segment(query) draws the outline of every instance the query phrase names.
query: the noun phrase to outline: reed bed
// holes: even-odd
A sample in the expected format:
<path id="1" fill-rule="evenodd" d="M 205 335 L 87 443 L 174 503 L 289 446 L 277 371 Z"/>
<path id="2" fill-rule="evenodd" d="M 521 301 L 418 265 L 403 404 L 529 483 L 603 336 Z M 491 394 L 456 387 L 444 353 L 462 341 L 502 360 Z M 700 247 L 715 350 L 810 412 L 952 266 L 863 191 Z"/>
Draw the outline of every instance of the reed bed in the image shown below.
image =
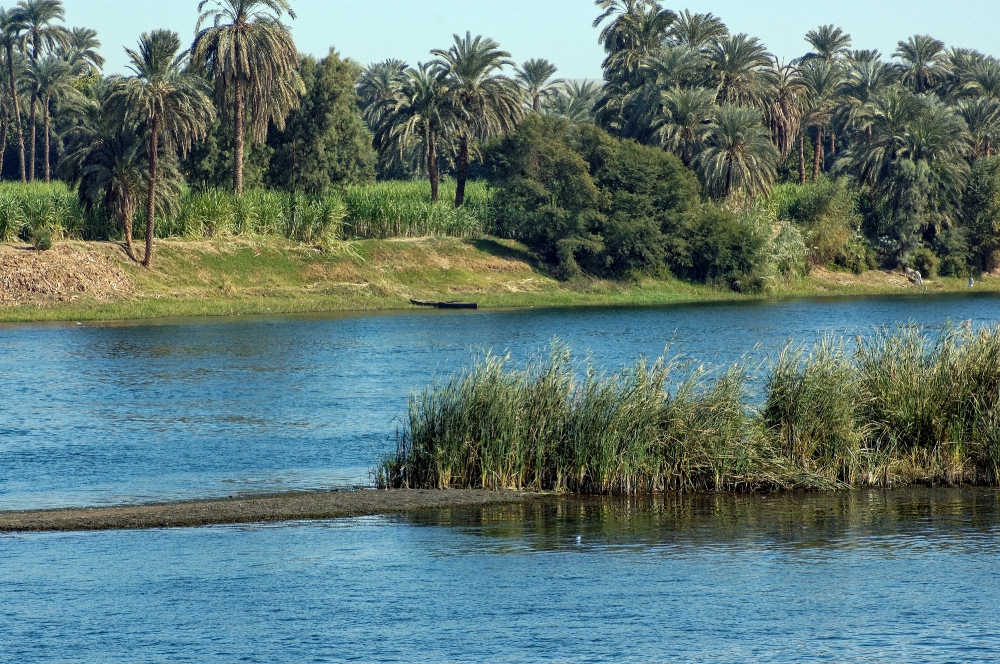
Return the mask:
<path id="1" fill-rule="evenodd" d="M 175 214 L 158 217 L 155 229 L 156 237 L 208 238 L 226 236 L 276 235 L 303 242 L 317 244 L 337 240 L 435 236 L 480 237 L 486 228 L 491 194 L 483 183 L 469 183 L 466 206 L 456 209 L 453 204 L 455 183 L 443 183 L 441 201 L 432 204 L 428 183 L 415 182 L 383 182 L 349 187 L 323 196 L 311 196 L 274 191 L 248 191 L 241 198 L 227 191 L 186 192 L 181 198 Z M 43 229 L 59 239 L 118 239 L 121 232 L 102 210 L 86 210 L 73 191 L 60 181 L 48 185 L 41 183 L 0 183 L 0 241 L 30 240 L 33 234 Z M 144 213 L 140 212 L 133 221 L 137 239 L 145 227 Z"/>
<path id="2" fill-rule="evenodd" d="M 441 488 L 525 489 L 578 493 L 627 495 L 671 491 L 738 491 L 900 486 L 910 484 L 997 485 L 1000 474 L 1000 326 L 978 329 L 963 325 L 932 336 L 914 327 L 878 331 L 869 339 L 823 340 L 810 348 L 789 346 L 776 360 L 754 372 L 739 363 L 714 373 L 673 360 L 643 361 L 612 376 L 573 363 L 569 349 L 557 343 L 549 357 L 531 359 L 523 369 L 515 366 L 509 356 L 486 355 L 462 372 L 413 396 L 396 451 L 385 458 L 377 470 L 378 485 L 388 488 Z M 762 387 L 750 390 L 752 380 Z"/>

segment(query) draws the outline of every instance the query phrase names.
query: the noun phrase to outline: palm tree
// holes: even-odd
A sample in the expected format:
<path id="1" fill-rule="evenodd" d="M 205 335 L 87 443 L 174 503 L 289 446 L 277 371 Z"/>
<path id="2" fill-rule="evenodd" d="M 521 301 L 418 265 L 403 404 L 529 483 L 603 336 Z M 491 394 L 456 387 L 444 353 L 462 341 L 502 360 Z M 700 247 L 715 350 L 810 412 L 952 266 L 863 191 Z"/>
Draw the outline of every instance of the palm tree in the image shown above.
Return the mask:
<path id="1" fill-rule="evenodd" d="M 537 113 L 541 111 L 542 103 L 549 98 L 553 97 L 559 93 L 559 88 L 566 82 L 562 79 L 552 79 L 557 71 L 557 67 L 545 59 L 533 59 L 524 63 L 521 68 L 516 71 L 516 78 L 523 88 L 528 99 L 532 111 Z"/>
<path id="2" fill-rule="evenodd" d="M 201 0 L 198 6 L 200 15 L 197 26 L 198 33 L 192 48 L 192 59 L 196 68 L 202 70 L 214 81 L 217 103 L 232 117 L 234 140 L 234 188 L 238 196 L 243 193 L 245 140 L 248 136 L 252 143 L 261 143 L 266 139 L 269 123 L 273 122 L 277 129 L 283 130 L 287 114 L 297 106 L 306 89 L 298 72 L 299 56 L 288 27 L 280 21 L 284 14 L 297 18 L 287 0 Z"/>
<path id="3" fill-rule="evenodd" d="M 806 86 L 806 99 L 808 103 L 805 115 L 805 125 L 814 127 L 816 131 L 814 150 L 813 181 L 817 181 L 825 163 L 825 131 L 831 122 L 835 110 L 840 87 L 843 80 L 843 69 L 836 63 L 817 58 L 806 62 L 800 69 L 800 75 Z M 831 152 L 835 152 L 834 137 L 831 132 Z"/>
<path id="4" fill-rule="evenodd" d="M 183 152 L 189 149 L 194 141 L 205 137 L 215 116 L 205 81 L 189 71 L 188 51 L 180 52 L 180 39 L 176 33 L 165 30 L 157 30 L 141 36 L 138 50 L 126 49 L 133 75 L 115 81 L 108 95 L 106 106 L 114 115 L 139 124 L 147 145 L 148 171 L 144 267 L 151 267 L 158 178 L 158 159 L 161 143 L 168 152 L 178 148 Z"/>
<path id="5" fill-rule="evenodd" d="M 454 44 L 447 50 L 436 49 L 431 53 L 440 59 L 434 64 L 442 69 L 450 90 L 450 102 L 459 121 L 459 149 L 456 178 L 457 184 L 455 207 L 463 206 L 470 156 L 470 141 L 475 137 L 483 138 L 508 133 L 523 116 L 520 90 L 516 83 L 501 73 L 505 66 L 514 66 L 509 53 L 500 49 L 499 43 L 481 36 L 474 38 L 467 32 L 464 38 L 454 35 Z"/>
<path id="6" fill-rule="evenodd" d="M 972 99 L 959 100 L 955 110 L 965 123 L 971 152 L 974 160 L 984 156 L 992 156 L 996 140 L 1000 134 L 1000 102 L 991 98 L 980 97 Z"/>
<path id="7" fill-rule="evenodd" d="M 719 103 L 750 105 L 759 104 L 763 97 L 759 78 L 762 73 L 769 71 L 773 57 L 759 39 L 742 33 L 737 35 L 729 35 L 715 42 L 709 50 L 709 55 L 717 82 Z"/>
<path id="8" fill-rule="evenodd" d="M 669 33 L 671 41 L 676 44 L 694 50 L 700 50 L 712 43 L 723 38 L 729 34 L 728 29 L 721 19 L 711 13 L 701 14 L 697 13 L 693 14 L 685 9 L 677 18 Z"/>
<path id="9" fill-rule="evenodd" d="M 760 110 L 749 107 L 724 104 L 719 108 L 714 125 L 707 139 L 707 145 L 695 161 L 709 194 L 719 198 L 729 198 L 739 193 L 750 199 L 766 194 L 770 191 L 776 176 L 777 150 L 769 139 L 768 132 L 763 123 L 763 116 Z"/>
<path id="10" fill-rule="evenodd" d="M 27 54 L 30 61 L 38 63 L 44 51 L 51 51 L 60 46 L 65 46 L 69 43 L 70 33 L 62 26 L 53 25 L 54 21 L 62 21 L 66 15 L 61 0 L 21 0 L 12 12 L 12 19 L 20 33 L 23 51 Z M 28 180 L 34 180 L 36 167 L 37 128 L 37 115 L 36 110 L 38 95 L 34 90 L 31 94 L 29 120 L 31 138 L 29 147 Z"/>
<path id="11" fill-rule="evenodd" d="M 676 14 L 652 0 L 596 0 L 603 13 L 592 24 L 596 28 L 607 22 L 601 31 L 599 39 L 608 55 L 602 65 L 605 70 L 627 78 L 638 68 L 644 58 L 657 50 L 663 43 L 677 18 Z"/>
<path id="12" fill-rule="evenodd" d="M 1000 100 L 1000 63 L 991 59 L 985 59 L 972 65 L 966 73 L 965 89 L 978 96 Z"/>
<path id="13" fill-rule="evenodd" d="M 20 45 L 23 26 L 16 12 L 8 12 L 5 8 L 0 8 L 0 41 L 3 46 L 8 75 L 7 86 L 7 91 L 11 109 L 11 122 L 15 131 L 19 149 L 20 169 L 21 182 L 27 182 L 25 144 L 24 139 L 16 72 L 17 67 L 15 46 Z"/>
<path id="14" fill-rule="evenodd" d="M 705 142 L 712 129 L 712 123 L 718 110 L 715 103 L 716 95 L 714 90 L 703 88 L 682 89 L 678 88 L 663 93 L 664 115 L 657 124 L 656 132 L 662 146 L 678 155 L 686 167 L 691 166 L 697 153 Z"/>
<path id="15" fill-rule="evenodd" d="M 917 35 L 909 38 L 906 42 L 898 41 L 898 47 L 893 57 L 901 59 L 903 71 L 902 81 L 916 93 L 921 94 L 929 91 L 946 78 L 947 72 L 944 66 L 945 62 L 945 47 L 944 43 L 927 35 Z"/>
<path id="16" fill-rule="evenodd" d="M 75 27 L 71 31 L 68 44 L 57 48 L 57 54 L 72 66 L 76 75 L 82 77 L 96 76 L 100 73 L 106 60 L 100 54 L 98 49 L 102 46 L 94 29 Z"/>
<path id="17" fill-rule="evenodd" d="M 432 201 L 438 202 L 440 178 L 438 167 L 438 148 L 442 139 L 453 130 L 458 120 L 454 117 L 444 73 L 437 65 L 420 63 L 417 68 L 406 70 L 407 79 L 391 98 L 387 98 L 377 107 L 370 107 L 371 114 L 381 119 L 375 127 L 375 142 L 381 153 L 395 148 L 403 158 L 407 152 L 414 152 L 426 167 L 431 187 Z"/>
<path id="18" fill-rule="evenodd" d="M 75 86 L 76 79 L 71 64 L 55 56 L 48 56 L 40 60 L 31 62 L 27 70 L 26 80 L 32 94 L 41 100 L 43 112 L 44 150 L 44 174 L 46 183 L 51 183 L 51 165 L 50 161 L 51 139 L 51 126 L 50 122 L 52 101 L 80 95 Z"/>
<path id="19" fill-rule="evenodd" d="M 831 24 L 822 26 L 807 33 L 805 40 L 813 47 L 813 51 L 803 56 L 802 61 L 819 58 L 831 62 L 849 54 L 852 41 L 851 36 L 838 27 Z"/>
<path id="20" fill-rule="evenodd" d="M 372 64 L 364 68 L 358 82 L 357 92 L 363 117 L 371 128 L 377 127 L 382 121 L 382 113 L 396 97 L 399 91 L 408 79 L 407 71 L 409 67 L 404 61 L 396 59 L 388 59 L 382 62 Z"/>
<path id="21" fill-rule="evenodd" d="M 791 65 L 779 65 L 776 61 L 766 95 L 766 101 L 764 109 L 765 121 L 771 133 L 772 141 L 778 149 L 783 162 L 788 159 L 794 146 L 796 138 L 800 138 L 800 129 L 803 112 L 803 98 L 807 95 L 808 87 L 797 69 Z M 804 161 L 804 145 L 800 139 L 800 162 Z"/>
<path id="22" fill-rule="evenodd" d="M 547 114 L 562 117 L 572 124 L 587 123 L 594 123 L 594 108 L 601 91 L 601 87 L 598 83 L 586 80 L 582 82 L 572 81 L 564 84 L 559 94 L 547 101 L 542 110 Z"/>

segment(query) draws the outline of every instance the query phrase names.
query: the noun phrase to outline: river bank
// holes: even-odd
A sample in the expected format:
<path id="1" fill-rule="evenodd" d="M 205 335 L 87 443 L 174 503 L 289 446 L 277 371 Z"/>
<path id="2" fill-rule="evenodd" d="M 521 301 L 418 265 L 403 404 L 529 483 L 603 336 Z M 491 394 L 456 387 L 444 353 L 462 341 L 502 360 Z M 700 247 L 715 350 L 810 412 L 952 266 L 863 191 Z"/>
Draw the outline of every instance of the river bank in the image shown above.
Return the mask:
<path id="1" fill-rule="evenodd" d="M 500 492 L 471 490 L 449 491 L 427 490 L 395 491 L 358 490 L 318 493 L 296 493 L 273 496 L 246 496 L 223 499 L 131 506 L 12 512 L 0 512 L 0 532 L 65 532 L 183 528 L 216 525 L 322 520 L 350 517 L 406 513 L 424 510 L 458 508 L 519 503 L 542 494 L 508 491 Z"/>
<path id="2" fill-rule="evenodd" d="M 518 243 L 496 239 L 466 240 L 447 238 L 358 241 L 324 249 L 272 237 L 199 240 L 167 240 L 158 242 L 153 270 L 145 270 L 128 260 L 119 244 L 82 242 L 58 243 L 50 252 L 34 252 L 26 245 L 0 245 L 0 322 L 127 320 L 176 317 L 398 310 L 411 308 L 410 300 L 474 300 L 483 308 L 514 308 L 580 306 L 650 306 L 680 303 L 842 296 L 969 292 L 966 280 L 942 278 L 928 281 L 923 288 L 910 283 L 901 273 L 875 271 L 860 275 L 818 269 L 806 278 L 777 286 L 764 294 L 748 295 L 672 279 L 641 278 L 625 282 L 589 279 L 567 283 L 556 280 Z M 986 277 L 975 285 L 976 292 L 1000 292 L 1000 278 Z"/>

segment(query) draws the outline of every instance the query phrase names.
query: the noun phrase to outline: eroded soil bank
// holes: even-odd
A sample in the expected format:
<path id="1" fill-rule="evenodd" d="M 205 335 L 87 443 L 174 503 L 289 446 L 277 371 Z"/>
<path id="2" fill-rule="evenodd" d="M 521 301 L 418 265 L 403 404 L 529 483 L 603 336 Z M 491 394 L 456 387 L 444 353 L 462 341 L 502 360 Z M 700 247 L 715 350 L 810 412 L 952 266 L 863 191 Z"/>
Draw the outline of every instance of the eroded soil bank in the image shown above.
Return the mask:
<path id="1" fill-rule="evenodd" d="M 529 492 L 498 492 L 467 490 L 438 491 L 424 490 L 379 491 L 360 490 L 325 493 L 300 493 L 275 496 L 259 496 L 165 504 L 101 508 L 30 511 L 26 512 L 0 512 L 0 532 L 62 532 L 197 527 L 212 525 L 283 522 L 305 520 L 322 520 L 348 517 L 404 513 L 430 509 L 469 507 L 485 505 L 519 503 L 540 496 Z"/>

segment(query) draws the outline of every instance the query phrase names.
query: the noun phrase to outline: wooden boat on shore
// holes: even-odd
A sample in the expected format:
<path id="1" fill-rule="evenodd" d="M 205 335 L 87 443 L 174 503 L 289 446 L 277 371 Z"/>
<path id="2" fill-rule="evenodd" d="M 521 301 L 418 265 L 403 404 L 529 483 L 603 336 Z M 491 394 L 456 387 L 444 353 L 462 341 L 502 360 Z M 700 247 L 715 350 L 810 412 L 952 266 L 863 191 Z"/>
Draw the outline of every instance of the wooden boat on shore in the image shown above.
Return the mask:
<path id="1" fill-rule="evenodd" d="M 478 303 L 449 301 L 450 302 L 434 301 L 428 301 L 411 299 L 411 304 L 418 306 L 432 307 L 442 309 L 478 309 Z"/>

